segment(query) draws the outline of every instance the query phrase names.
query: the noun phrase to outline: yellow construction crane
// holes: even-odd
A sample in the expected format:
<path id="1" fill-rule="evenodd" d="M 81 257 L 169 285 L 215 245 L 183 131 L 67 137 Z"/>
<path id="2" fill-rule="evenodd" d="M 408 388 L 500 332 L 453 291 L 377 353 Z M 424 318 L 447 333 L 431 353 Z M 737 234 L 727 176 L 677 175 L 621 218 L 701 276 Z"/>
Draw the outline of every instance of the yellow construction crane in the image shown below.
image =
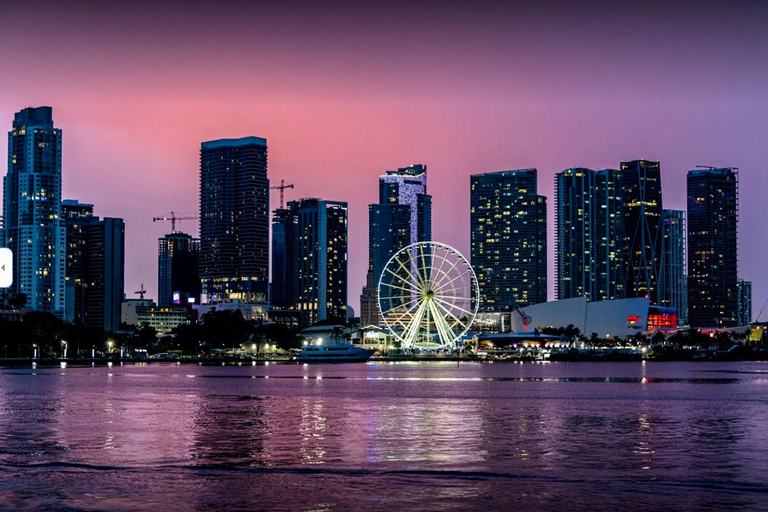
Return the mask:
<path id="1" fill-rule="evenodd" d="M 194 220 L 199 218 L 195 215 L 196 216 L 178 216 L 173 212 L 168 213 L 170 214 L 166 214 L 160 217 L 153 217 L 153 222 L 160 221 L 165 221 L 170 220 L 172 224 L 172 233 L 176 232 L 175 226 L 177 219 L 178 221 L 185 220 Z"/>
<path id="2" fill-rule="evenodd" d="M 274 189 L 279 189 L 280 191 L 280 209 L 284 209 L 284 190 L 288 188 L 294 189 L 294 184 L 285 184 L 285 180 L 281 180 L 279 186 L 273 186 L 269 188 Z"/>
<path id="3" fill-rule="evenodd" d="M 147 292 L 147 291 L 144 287 L 143 283 L 141 283 L 139 290 L 133 293 L 136 294 L 140 295 L 140 300 L 144 300 L 144 296 Z"/>

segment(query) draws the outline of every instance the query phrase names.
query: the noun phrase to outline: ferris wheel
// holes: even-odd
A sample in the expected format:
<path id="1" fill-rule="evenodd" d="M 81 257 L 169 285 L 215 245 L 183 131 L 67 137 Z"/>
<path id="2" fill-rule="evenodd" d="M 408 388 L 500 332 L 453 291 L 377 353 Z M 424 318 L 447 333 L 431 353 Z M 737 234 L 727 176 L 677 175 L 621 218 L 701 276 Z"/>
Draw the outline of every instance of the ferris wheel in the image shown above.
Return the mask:
<path id="1" fill-rule="evenodd" d="M 407 349 L 454 349 L 458 340 L 466 333 L 474 321 L 479 305 L 479 288 L 476 276 L 469 262 L 456 250 L 449 246 L 434 242 L 418 242 L 401 249 L 387 263 L 379 279 L 378 292 L 378 304 L 381 317 L 392 334 Z"/>

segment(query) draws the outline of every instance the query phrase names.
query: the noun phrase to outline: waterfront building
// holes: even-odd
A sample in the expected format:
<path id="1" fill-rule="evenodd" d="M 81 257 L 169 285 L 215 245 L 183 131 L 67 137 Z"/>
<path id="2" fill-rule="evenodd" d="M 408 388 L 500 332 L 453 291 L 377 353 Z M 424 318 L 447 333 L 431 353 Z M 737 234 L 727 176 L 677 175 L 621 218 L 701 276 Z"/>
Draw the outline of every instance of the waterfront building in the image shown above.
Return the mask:
<path id="1" fill-rule="evenodd" d="M 271 305 L 280 308 L 292 308 L 297 302 L 296 266 L 298 262 L 292 256 L 296 254 L 297 233 L 296 228 L 298 219 L 289 209 L 281 208 L 274 211 L 272 222 L 272 274 L 270 300 Z"/>
<path id="2" fill-rule="evenodd" d="M 63 200 L 61 206 L 61 216 L 64 221 L 66 245 L 65 252 L 66 263 L 65 268 L 65 309 L 64 320 L 80 325 L 84 325 L 84 316 L 86 299 L 87 265 L 88 248 L 87 244 L 89 219 L 93 218 L 94 205 L 81 203 L 75 200 Z"/>
<path id="3" fill-rule="evenodd" d="M 63 200 L 61 208 L 66 237 L 65 261 L 65 319 L 79 325 L 103 329 L 110 332 L 119 330 L 121 318 L 121 306 L 124 296 L 124 268 L 125 228 L 123 220 L 118 218 L 107 218 L 101 219 L 93 215 L 93 205 L 80 203 L 75 200 Z"/>
<path id="4" fill-rule="evenodd" d="M 676 309 L 678 322 L 682 325 L 687 324 L 687 279 L 685 273 L 686 256 L 685 221 L 685 211 L 664 209 L 662 213 L 662 239 L 661 262 L 658 286 L 658 305 Z"/>
<path id="5" fill-rule="evenodd" d="M 661 240 L 662 194 L 659 162 L 644 160 L 621 162 L 620 195 L 621 193 L 624 237 L 624 257 L 626 264 L 625 294 L 627 298 L 648 297 L 653 305 L 658 303 L 658 280 L 661 261 Z"/>
<path id="6" fill-rule="evenodd" d="M 688 214 L 688 315 L 690 326 L 698 328 L 711 328 L 734 327 L 738 322 L 738 249 L 737 245 L 738 209 L 738 170 L 734 168 L 699 168 L 689 171 L 687 176 Z"/>
<path id="7" fill-rule="evenodd" d="M 151 300 L 139 299 L 141 300 L 132 299 L 123 302 L 121 312 L 123 322 L 128 325 L 132 325 L 137 327 L 148 326 L 154 328 L 158 334 L 168 334 L 181 325 L 186 325 L 196 318 L 196 311 L 189 305 L 158 306 Z"/>
<path id="8" fill-rule="evenodd" d="M 678 324 L 674 309 L 654 305 L 646 298 L 636 298 L 605 301 L 588 302 L 584 296 L 559 300 L 524 307 L 524 313 L 531 318 L 531 322 L 527 329 L 529 333 L 551 328 L 559 328 L 573 325 L 586 337 L 591 339 L 600 338 L 604 340 L 615 337 L 626 338 L 636 334 L 641 334 L 661 330 L 674 330 Z M 514 313 L 494 313 L 484 316 L 485 325 L 493 325 L 490 320 L 495 314 L 507 315 L 510 322 L 508 331 L 519 333 L 525 330 L 521 315 Z M 495 325 L 506 325 L 506 318 Z M 506 332 L 490 329 L 487 332 Z"/>
<path id="9" fill-rule="evenodd" d="M 391 257 L 399 250 L 413 243 L 432 240 L 431 223 L 432 198 L 427 192 L 427 165 L 415 164 L 410 166 L 387 171 L 379 179 L 379 203 L 369 205 L 369 271 L 372 275 L 373 285 L 369 281 L 370 276 L 366 276 L 366 285 L 361 296 L 361 322 L 379 326 L 377 287 L 384 268 Z"/>
<path id="10" fill-rule="evenodd" d="M 201 146 L 200 163 L 200 259 L 201 301 L 205 303 L 227 302 L 237 300 L 247 303 L 267 303 L 269 271 L 268 237 L 269 227 L 269 181 L 267 175 L 267 140 L 259 137 L 246 137 L 238 139 L 225 139 L 203 142 Z"/>
<path id="11" fill-rule="evenodd" d="M 379 203 L 369 205 L 369 258 L 376 284 L 386 264 L 397 251 L 413 243 L 431 240 L 431 211 L 432 197 L 427 194 L 427 165 L 416 164 L 411 166 L 390 171 L 379 177 Z"/>
<path id="12" fill-rule="evenodd" d="M 347 318 L 347 214 L 348 208 L 345 202 L 328 201 L 315 198 L 307 198 L 287 203 L 289 207 L 274 219 L 282 226 L 278 231 L 284 233 L 283 249 L 275 254 L 281 260 L 272 262 L 278 268 L 285 269 L 286 277 L 281 285 L 275 282 L 275 287 L 281 286 L 285 298 L 280 306 L 298 310 L 302 313 L 302 325 L 310 325 L 325 319 L 345 323 Z"/>
<path id="13" fill-rule="evenodd" d="M 372 265 L 370 265 L 366 276 L 366 284 L 363 288 L 360 298 L 360 325 L 367 326 L 380 324 L 380 318 L 378 306 L 377 284 L 375 280 Z"/>
<path id="14" fill-rule="evenodd" d="M 741 279 L 738 279 L 737 284 L 738 304 L 737 325 L 742 326 L 750 325 L 752 318 L 752 282 Z"/>
<path id="15" fill-rule="evenodd" d="M 8 135 L 8 169 L 3 181 L 3 228 L 0 242 L 13 252 L 13 282 L 8 292 L 12 296 L 24 296 L 26 308 L 37 311 L 49 312 L 63 318 L 65 314 L 65 256 L 66 234 L 61 218 L 62 158 L 62 131 L 54 126 L 51 107 L 26 108 L 15 114 L 11 130 Z"/>
<path id="16" fill-rule="evenodd" d="M 181 232 L 174 232 L 158 239 L 158 306 L 169 306 L 175 304 L 198 304 L 200 299 L 199 259 L 200 247 L 200 240 Z"/>
<path id="17" fill-rule="evenodd" d="M 624 260 L 622 256 L 622 234 L 621 198 L 619 192 L 619 171 L 614 169 L 594 170 L 582 168 L 569 168 L 555 175 L 555 258 L 556 298 L 561 299 L 585 296 L 589 301 L 612 300 L 624 297 Z"/>
<path id="18" fill-rule="evenodd" d="M 522 169 L 471 175 L 471 262 L 478 279 L 481 298 L 481 308 L 497 309 L 543 302 L 547 301 L 547 265 L 546 198 L 537 194 L 537 169 Z"/>

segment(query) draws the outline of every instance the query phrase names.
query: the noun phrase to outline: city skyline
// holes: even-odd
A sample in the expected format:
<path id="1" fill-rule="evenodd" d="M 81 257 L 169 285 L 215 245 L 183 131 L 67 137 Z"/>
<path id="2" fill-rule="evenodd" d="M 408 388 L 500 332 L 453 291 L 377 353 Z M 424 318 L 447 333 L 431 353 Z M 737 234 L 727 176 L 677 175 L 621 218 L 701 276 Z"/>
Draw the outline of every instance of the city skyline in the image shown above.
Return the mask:
<path id="1" fill-rule="evenodd" d="M 468 13 L 453 5 L 440 15 L 453 23 L 466 14 L 466 31 L 449 36 L 427 24 L 416 40 L 433 51 L 442 40 L 446 50 L 398 57 L 410 43 L 397 42 L 391 50 L 377 50 L 379 68 L 363 67 L 358 74 L 349 72 L 375 44 L 397 39 L 436 13 L 426 7 L 402 13 L 415 15 L 402 26 L 385 16 L 395 33 L 365 32 L 366 24 L 343 35 L 331 31 L 340 21 L 302 12 L 294 22 L 311 30 L 292 49 L 273 29 L 261 36 L 276 51 L 263 62 L 272 79 L 250 84 L 244 71 L 229 83 L 210 77 L 189 81 L 197 54 L 181 47 L 194 38 L 178 29 L 148 62 L 139 62 L 125 44 L 125 29 L 110 37 L 110 12 L 95 12 L 92 19 L 104 21 L 91 36 L 82 36 L 72 14 L 46 15 L 39 23 L 52 29 L 62 47 L 85 59 L 75 71 L 46 56 L 33 63 L 52 80 L 26 84 L 3 82 L 0 110 L 6 120 L 25 105 L 54 107 L 57 126 L 64 131 L 62 196 L 96 204 L 95 215 L 126 219 L 126 293 L 130 299 L 142 282 L 156 299 L 156 240 L 167 233 L 167 225 L 150 224 L 152 217 L 170 210 L 197 211 L 198 146 L 204 140 L 255 135 L 270 140 L 270 181 L 284 179 L 296 185 L 286 198 L 329 197 L 349 202 L 350 242 L 349 297 L 356 298 L 364 283 L 367 266 L 367 205 L 376 202 L 376 179 L 384 170 L 420 161 L 429 166 L 434 209 L 433 238 L 469 254 L 469 175 L 531 166 L 539 169 L 539 193 L 549 198 L 548 224 L 553 227 L 552 176 L 570 167 L 616 168 L 620 162 L 640 158 L 661 162 L 664 208 L 686 210 L 685 175 L 698 164 L 741 168 L 740 277 L 753 281 L 756 316 L 768 291 L 768 274 L 762 264 L 760 200 L 768 194 L 761 167 L 768 157 L 760 142 L 767 121 L 758 115 L 766 106 L 764 55 L 756 53 L 738 59 L 745 46 L 761 47 L 767 35 L 757 30 L 766 13 L 744 20 L 716 2 L 695 16 L 681 7 L 669 13 L 669 21 L 648 25 L 659 41 L 640 47 L 623 41 L 602 66 L 595 56 L 619 36 L 621 22 L 638 13 L 640 21 L 654 18 L 642 8 L 578 19 L 585 37 L 576 56 L 562 43 L 537 34 L 519 52 L 515 50 L 535 28 L 567 28 L 567 16 L 542 16 L 505 44 L 493 30 L 487 35 L 478 33 L 479 19 L 488 21 L 501 7 Z M 240 21 L 229 35 L 200 57 L 216 70 L 213 55 L 239 42 L 255 44 Z M 21 56 L 41 51 L 47 36 L 30 47 L 0 56 L 0 62 L 9 69 L 34 70 Z M 685 45 L 685 36 L 717 23 L 726 23 L 724 35 L 711 32 L 693 48 Z M 328 54 L 327 69 L 313 66 L 301 73 L 309 58 L 300 54 L 313 45 Z M 554 246 L 552 228 L 548 229 L 549 297 L 554 298 Z M 509 67 L 467 60 L 486 49 L 495 60 L 509 52 Z M 378 79 L 423 70 L 422 86 Z M 0 39 L 10 45 L 24 23 L 3 22 Z M 598 87 L 607 77 L 629 76 L 638 65 L 645 77 Z M 529 7 L 518 19 L 504 11 L 511 27 L 520 28 L 536 11 Z M 338 53 L 354 35 L 361 45 L 343 58 Z M 179 26 L 196 29 L 206 24 L 181 14 Z M 286 20 L 289 13 L 267 9 L 266 20 Z M 450 80 L 434 69 L 439 62 L 456 72 Z M 128 16 L 125 26 L 144 26 L 140 17 Z M 197 227 L 190 221 L 180 229 L 197 237 Z M 82 42 L 99 36 L 104 44 L 90 48 Z M 531 63 L 526 52 L 541 58 L 539 66 Z M 11 13 L 21 20 L 23 5 Z M 109 74 L 128 79 L 122 85 Z M 176 56 L 180 62 L 162 70 Z M 559 80 L 571 75 L 570 86 Z M 159 43 L 152 35 L 145 44 Z M 665 45 L 672 49 L 661 59 Z"/>

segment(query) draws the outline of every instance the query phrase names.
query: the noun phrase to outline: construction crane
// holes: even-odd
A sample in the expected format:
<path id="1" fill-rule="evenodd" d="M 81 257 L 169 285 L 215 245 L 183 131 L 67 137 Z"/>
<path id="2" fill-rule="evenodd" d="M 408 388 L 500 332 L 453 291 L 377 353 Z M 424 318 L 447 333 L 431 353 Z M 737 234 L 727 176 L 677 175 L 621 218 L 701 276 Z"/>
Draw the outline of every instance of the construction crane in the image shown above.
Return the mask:
<path id="1" fill-rule="evenodd" d="M 160 221 L 165 221 L 170 220 L 172 224 L 172 233 L 175 233 L 176 231 L 175 225 L 177 220 L 179 221 L 184 220 L 193 220 L 199 218 L 196 216 L 178 216 L 173 212 L 169 212 L 171 213 L 160 217 L 153 217 L 153 222 Z"/>
<path id="2" fill-rule="evenodd" d="M 140 300 L 144 300 L 144 296 L 147 292 L 147 291 L 144 287 L 143 283 L 141 283 L 139 290 L 133 293 L 136 294 L 140 295 Z"/>
<path id="3" fill-rule="evenodd" d="M 284 190 L 288 188 L 294 189 L 294 184 L 285 184 L 285 180 L 281 180 L 279 186 L 273 186 L 269 188 L 274 189 L 279 189 L 280 191 L 280 209 L 284 209 Z"/>

